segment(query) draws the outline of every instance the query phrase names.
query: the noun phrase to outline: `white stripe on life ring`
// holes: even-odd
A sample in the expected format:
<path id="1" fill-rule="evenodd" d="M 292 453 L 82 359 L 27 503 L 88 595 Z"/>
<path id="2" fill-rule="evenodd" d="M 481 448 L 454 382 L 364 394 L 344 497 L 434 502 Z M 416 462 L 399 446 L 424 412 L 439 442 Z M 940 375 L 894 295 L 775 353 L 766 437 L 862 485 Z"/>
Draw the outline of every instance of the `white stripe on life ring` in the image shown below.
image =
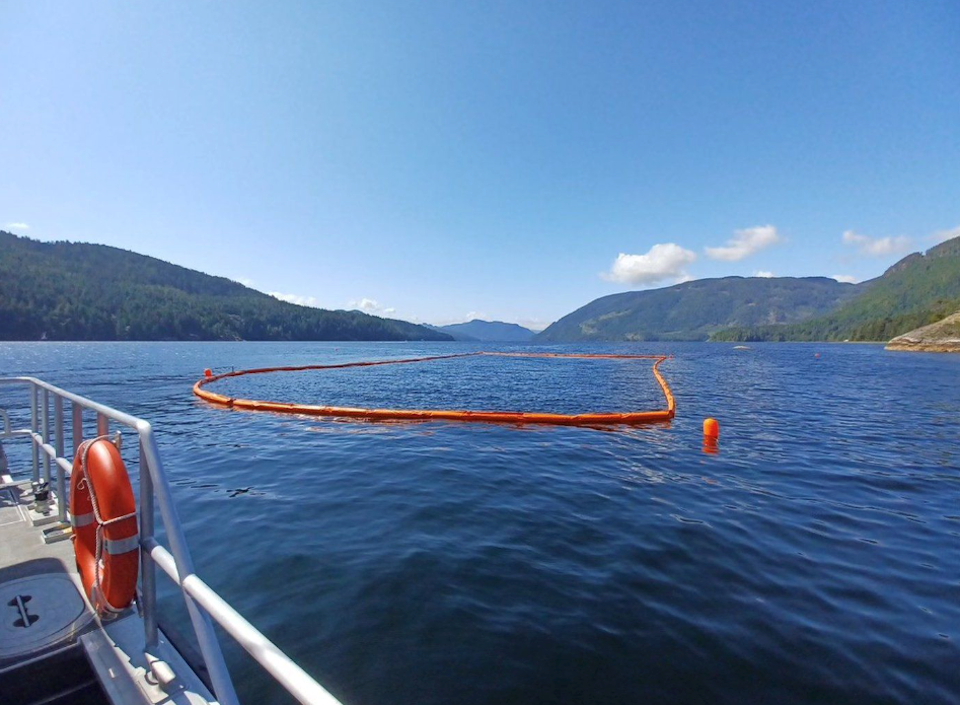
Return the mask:
<path id="1" fill-rule="evenodd" d="M 118 555 L 139 549 L 139 534 L 134 535 L 123 539 L 114 539 L 104 538 L 104 549 L 111 555 Z"/>
<path id="2" fill-rule="evenodd" d="M 71 525 L 75 528 L 86 526 L 95 523 L 95 514 L 92 512 L 81 515 L 71 515 Z"/>

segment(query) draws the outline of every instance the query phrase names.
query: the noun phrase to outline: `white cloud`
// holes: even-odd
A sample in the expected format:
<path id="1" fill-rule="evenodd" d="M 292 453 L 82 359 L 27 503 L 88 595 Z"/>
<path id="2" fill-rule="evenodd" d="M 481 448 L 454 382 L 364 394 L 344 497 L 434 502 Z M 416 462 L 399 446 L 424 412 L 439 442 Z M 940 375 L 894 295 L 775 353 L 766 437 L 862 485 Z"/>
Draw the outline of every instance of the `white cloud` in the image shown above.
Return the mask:
<path id="1" fill-rule="evenodd" d="M 706 247 L 705 251 L 708 257 L 719 260 L 728 261 L 739 261 L 760 251 L 772 245 L 783 241 L 783 237 L 779 234 L 776 227 L 772 225 L 764 225 L 734 231 L 734 236 L 721 247 Z"/>
<path id="2" fill-rule="evenodd" d="M 934 232 L 930 237 L 930 239 L 937 243 L 943 242 L 950 239 L 960 237 L 960 225 L 959 225 L 951 229 L 942 230 Z"/>
<path id="3" fill-rule="evenodd" d="M 358 300 L 352 300 L 347 303 L 347 307 L 352 310 L 358 310 L 364 313 L 381 316 L 388 315 L 392 315 L 396 313 L 395 307 L 382 307 L 377 300 L 364 297 Z"/>
<path id="4" fill-rule="evenodd" d="M 10 222 L 5 227 L 11 230 L 29 230 L 29 224 L 22 222 Z"/>
<path id="5" fill-rule="evenodd" d="M 620 253 L 609 271 L 600 275 L 605 279 L 616 282 L 634 284 L 654 284 L 669 278 L 685 280 L 688 276 L 685 270 L 687 266 L 696 260 L 697 254 L 674 243 L 655 244 L 646 254 L 628 254 Z"/>
<path id="6" fill-rule="evenodd" d="M 347 305 L 352 309 L 368 312 L 374 311 L 379 309 L 379 305 L 377 301 L 369 298 L 364 297 L 359 300 L 350 300 Z"/>
<path id="7" fill-rule="evenodd" d="M 765 270 L 758 270 L 754 272 L 754 277 L 765 278 L 774 278 L 775 274 L 771 271 Z"/>
<path id="8" fill-rule="evenodd" d="M 253 288 L 254 284 L 254 281 L 248 278 L 244 277 L 234 277 L 233 280 L 249 288 Z"/>
<path id="9" fill-rule="evenodd" d="M 312 307 L 319 307 L 319 302 L 314 296 L 305 296 L 296 294 L 276 292 L 268 292 L 269 295 L 281 300 L 298 305 Z"/>
<path id="10" fill-rule="evenodd" d="M 908 249 L 911 245 L 911 238 L 907 236 L 901 236 L 877 238 L 857 233 L 851 230 L 843 232 L 842 240 L 844 244 L 856 247 L 861 255 L 879 257 L 894 254 Z"/>
<path id="11" fill-rule="evenodd" d="M 859 280 L 856 276 L 840 274 L 836 274 L 831 277 L 837 281 L 843 283 L 857 284 Z"/>

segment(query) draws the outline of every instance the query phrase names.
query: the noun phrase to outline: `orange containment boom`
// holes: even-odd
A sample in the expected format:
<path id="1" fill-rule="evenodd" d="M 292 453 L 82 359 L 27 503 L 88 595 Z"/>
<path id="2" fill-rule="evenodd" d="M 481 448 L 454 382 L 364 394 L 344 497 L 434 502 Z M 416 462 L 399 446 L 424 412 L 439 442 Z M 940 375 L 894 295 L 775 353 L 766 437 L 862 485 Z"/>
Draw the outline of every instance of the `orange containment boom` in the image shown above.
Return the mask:
<path id="1" fill-rule="evenodd" d="M 404 359 L 320 365 L 263 368 L 237 371 L 203 377 L 194 384 L 193 393 L 207 402 L 234 409 L 319 416 L 357 418 L 376 420 L 441 420 L 498 423 L 526 423 L 581 426 L 628 424 L 632 425 L 670 421 L 675 415 L 675 401 L 670 387 L 658 369 L 667 356 L 648 355 L 572 354 L 517 352 L 474 352 Z M 437 409 L 376 409 L 296 404 L 229 397 L 206 390 L 205 386 L 219 380 L 247 375 L 297 371 L 337 369 L 423 362 L 475 356 L 488 356 L 563 359 L 593 359 L 654 360 L 652 371 L 665 396 L 667 408 L 650 411 L 610 413 L 561 414 L 533 412 L 449 410 Z"/>

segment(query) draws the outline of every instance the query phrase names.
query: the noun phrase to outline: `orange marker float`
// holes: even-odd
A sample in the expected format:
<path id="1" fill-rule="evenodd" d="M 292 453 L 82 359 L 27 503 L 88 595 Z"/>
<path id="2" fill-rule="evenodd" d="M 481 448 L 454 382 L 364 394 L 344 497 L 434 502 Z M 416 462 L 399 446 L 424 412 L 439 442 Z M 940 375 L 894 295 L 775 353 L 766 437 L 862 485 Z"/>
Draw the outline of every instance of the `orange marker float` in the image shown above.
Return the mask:
<path id="1" fill-rule="evenodd" d="M 713 418 L 706 418 L 703 423 L 703 452 L 707 454 L 718 454 L 719 422 Z"/>
<path id="2" fill-rule="evenodd" d="M 632 425 L 670 421 L 675 415 L 675 399 L 668 384 L 658 368 L 669 357 L 652 355 L 572 354 L 513 352 L 475 352 L 394 360 L 318 365 L 250 369 L 203 377 L 194 384 L 193 393 L 200 398 L 215 405 L 236 409 L 317 416 L 356 418 L 375 420 L 438 420 L 501 423 L 521 423 L 584 426 L 627 424 Z M 476 356 L 491 356 L 559 359 L 599 359 L 654 360 L 652 372 L 665 397 L 666 407 L 660 410 L 610 413 L 561 414 L 533 412 L 451 410 L 435 409 L 375 409 L 297 404 L 236 398 L 208 391 L 203 387 L 218 380 L 248 375 L 277 372 L 319 370 L 415 363 Z"/>
<path id="3" fill-rule="evenodd" d="M 706 418 L 703 423 L 703 433 L 705 437 L 716 439 L 719 437 L 719 424 L 717 420 L 713 418 Z"/>

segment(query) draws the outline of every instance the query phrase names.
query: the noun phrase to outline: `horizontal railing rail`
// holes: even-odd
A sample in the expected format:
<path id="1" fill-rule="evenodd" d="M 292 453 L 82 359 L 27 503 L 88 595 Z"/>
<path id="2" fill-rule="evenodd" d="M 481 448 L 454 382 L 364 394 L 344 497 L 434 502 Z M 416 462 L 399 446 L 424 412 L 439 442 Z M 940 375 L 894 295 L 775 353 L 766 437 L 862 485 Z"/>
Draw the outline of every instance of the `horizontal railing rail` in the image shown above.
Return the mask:
<path id="1" fill-rule="evenodd" d="M 55 467 L 60 521 L 66 523 L 66 479 L 71 473 L 73 463 L 65 457 L 64 400 L 72 405 L 71 435 L 73 456 L 83 440 L 83 410 L 96 413 L 97 436 L 109 435 L 111 422 L 133 429 L 138 435 L 139 456 L 141 575 L 140 595 L 147 652 L 158 645 L 156 582 L 156 565 L 180 588 L 217 700 L 223 705 L 234 705 L 239 702 L 211 620 L 215 621 L 281 685 L 300 702 L 336 705 L 339 701 L 234 609 L 196 574 L 151 425 L 146 421 L 70 392 L 33 377 L 0 377 L 0 385 L 25 385 L 30 392 L 31 428 L 17 429 L 12 427 L 8 413 L 0 408 L 3 431 L 0 438 L 28 437 L 32 443 L 32 482 L 51 482 L 51 464 Z M 164 529 L 170 545 L 169 551 L 155 537 L 155 504 L 159 507 Z M 53 402 L 54 432 L 50 430 L 51 397 Z"/>

